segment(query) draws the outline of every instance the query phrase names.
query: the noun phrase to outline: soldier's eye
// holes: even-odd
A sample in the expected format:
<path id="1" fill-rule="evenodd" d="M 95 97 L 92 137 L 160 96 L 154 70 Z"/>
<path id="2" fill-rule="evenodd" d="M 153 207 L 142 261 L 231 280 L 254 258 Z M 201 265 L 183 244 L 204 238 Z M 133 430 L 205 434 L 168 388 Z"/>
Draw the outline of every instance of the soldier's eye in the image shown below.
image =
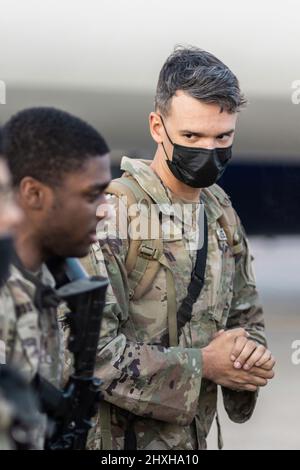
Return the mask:
<path id="1" fill-rule="evenodd" d="M 223 134 L 217 137 L 217 139 L 221 142 L 226 142 L 230 138 L 232 134 Z"/>

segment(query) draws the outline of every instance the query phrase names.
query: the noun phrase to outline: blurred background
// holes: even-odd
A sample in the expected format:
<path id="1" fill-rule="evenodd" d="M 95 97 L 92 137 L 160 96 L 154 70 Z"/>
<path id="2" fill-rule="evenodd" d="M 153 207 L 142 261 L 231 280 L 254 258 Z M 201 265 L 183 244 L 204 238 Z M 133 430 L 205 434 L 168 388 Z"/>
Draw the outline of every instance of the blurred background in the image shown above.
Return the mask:
<path id="1" fill-rule="evenodd" d="M 292 343 L 300 338 L 300 22 L 300 4 L 298 0 L 240 2 L 233 0 L 222 1 L 176 0 L 31 0 L 0 0 L 0 125 L 21 108 L 38 105 L 52 105 L 71 112 L 89 121 L 101 131 L 112 149 L 113 173 L 117 177 L 121 155 L 151 158 L 155 148 L 148 131 L 148 116 L 153 107 L 153 100 L 159 69 L 176 44 L 195 45 L 214 53 L 235 72 L 249 101 L 248 107 L 240 116 L 234 148 L 234 160 L 220 183 L 229 194 L 250 236 L 256 263 L 257 280 L 265 308 L 270 347 L 278 360 L 276 379 L 264 390 L 252 420 L 241 426 L 229 422 L 220 403 L 225 449 L 300 449 L 300 366 L 292 363 Z M 209 448 L 217 447 L 214 428 L 209 440 Z"/>

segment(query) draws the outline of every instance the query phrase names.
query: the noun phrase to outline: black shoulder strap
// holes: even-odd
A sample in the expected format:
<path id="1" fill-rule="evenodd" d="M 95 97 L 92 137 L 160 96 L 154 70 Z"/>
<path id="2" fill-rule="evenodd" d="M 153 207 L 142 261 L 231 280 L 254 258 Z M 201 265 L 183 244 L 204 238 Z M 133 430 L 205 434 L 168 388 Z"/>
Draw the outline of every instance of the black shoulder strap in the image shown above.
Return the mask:
<path id="1" fill-rule="evenodd" d="M 208 250 L 208 228 L 207 215 L 204 209 L 204 243 L 202 248 L 197 251 L 197 255 L 195 267 L 192 273 L 191 277 L 191 281 L 188 287 L 188 291 L 187 295 L 184 299 L 177 313 L 178 339 L 180 334 L 181 330 L 191 319 L 193 306 L 197 299 L 198 299 L 201 292 L 204 284 Z"/>

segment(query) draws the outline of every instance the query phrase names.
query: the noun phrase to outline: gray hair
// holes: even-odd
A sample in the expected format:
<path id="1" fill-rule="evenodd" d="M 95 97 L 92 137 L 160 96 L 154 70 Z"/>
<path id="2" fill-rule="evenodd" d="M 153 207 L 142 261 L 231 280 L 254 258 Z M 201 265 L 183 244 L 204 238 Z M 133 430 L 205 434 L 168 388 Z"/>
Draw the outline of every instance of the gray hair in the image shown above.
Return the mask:
<path id="1" fill-rule="evenodd" d="M 167 115 L 170 108 L 170 103 L 177 90 L 182 90 L 192 97 L 206 103 L 216 104 L 220 106 L 221 112 L 225 109 L 228 113 L 233 113 L 238 111 L 245 105 L 247 101 L 240 89 L 239 83 L 237 78 L 229 68 L 212 54 L 199 48 L 190 46 L 191 47 L 176 46 L 174 51 L 167 59 L 160 72 L 155 97 L 155 109 L 160 111 L 162 114 Z"/>

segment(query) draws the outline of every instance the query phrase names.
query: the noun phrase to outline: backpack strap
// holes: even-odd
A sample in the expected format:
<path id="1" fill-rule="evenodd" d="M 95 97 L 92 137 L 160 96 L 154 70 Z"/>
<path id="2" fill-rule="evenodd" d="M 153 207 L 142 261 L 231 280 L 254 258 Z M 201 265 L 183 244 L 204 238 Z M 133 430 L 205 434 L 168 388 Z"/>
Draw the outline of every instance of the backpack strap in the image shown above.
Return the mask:
<path id="1" fill-rule="evenodd" d="M 141 298 L 151 287 L 156 276 L 162 265 L 166 271 L 167 295 L 167 312 L 169 336 L 169 346 L 178 346 L 177 331 L 177 315 L 176 292 L 174 277 L 171 269 L 163 251 L 163 240 L 159 213 L 155 209 L 151 213 L 151 221 L 158 230 L 158 237 L 156 232 L 152 238 L 149 234 L 147 239 L 139 240 L 130 240 L 128 252 L 125 265 L 128 276 L 130 299 L 137 300 Z M 153 207 L 153 201 L 147 193 L 143 190 L 135 179 L 127 173 L 124 173 L 122 177 L 112 181 L 106 191 L 108 194 L 112 194 L 118 197 L 127 196 L 127 207 L 131 204 L 139 204 L 146 203 L 149 208 Z"/>
<path id="2" fill-rule="evenodd" d="M 224 231 L 229 245 L 234 255 L 236 256 L 242 253 L 244 249 L 243 242 L 239 234 L 238 228 L 240 224 L 238 216 L 233 208 L 229 197 L 221 187 L 216 184 L 208 188 L 203 189 L 203 191 L 208 198 L 221 209 L 221 214 L 218 219 L 218 223 Z"/>
<path id="3" fill-rule="evenodd" d="M 99 273 L 96 266 L 97 266 L 96 257 L 95 259 L 94 251 L 91 249 L 90 248 L 89 254 L 83 258 L 80 258 L 80 262 L 84 268 L 90 276 L 99 276 Z"/>
<path id="4" fill-rule="evenodd" d="M 143 296 L 151 286 L 159 270 L 163 255 L 163 243 L 160 224 L 159 215 L 156 211 L 152 200 L 133 178 L 128 176 L 124 176 L 118 179 L 113 180 L 106 190 L 106 193 L 114 195 L 118 197 L 126 197 L 127 210 L 131 205 L 146 205 L 149 211 L 151 210 L 151 220 L 159 230 L 158 236 L 152 238 L 150 231 L 150 220 L 147 220 L 148 226 L 148 237 L 145 239 L 135 239 L 131 238 L 129 241 L 129 247 L 125 263 L 125 267 L 128 275 L 129 291 L 129 298 L 137 300 Z M 129 211 L 129 221 L 132 222 L 132 217 Z"/>
<path id="5" fill-rule="evenodd" d="M 196 264 L 192 273 L 191 278 L 190 284 L 189 284 L 186 297 L 183 300 L 179 308 L 177 316 L 178 318 L 178 337 L 180 333 L 180 330 L 184 327 L 186 323 L 190 322 L 192 317 L 192 312 L 194 303 L 196 302 L 200 295 L 204 285 L 208 251 L 208 225 L 206 213 L 204 210 L 204 240 L 203 247 L 197 250 Z"/>

